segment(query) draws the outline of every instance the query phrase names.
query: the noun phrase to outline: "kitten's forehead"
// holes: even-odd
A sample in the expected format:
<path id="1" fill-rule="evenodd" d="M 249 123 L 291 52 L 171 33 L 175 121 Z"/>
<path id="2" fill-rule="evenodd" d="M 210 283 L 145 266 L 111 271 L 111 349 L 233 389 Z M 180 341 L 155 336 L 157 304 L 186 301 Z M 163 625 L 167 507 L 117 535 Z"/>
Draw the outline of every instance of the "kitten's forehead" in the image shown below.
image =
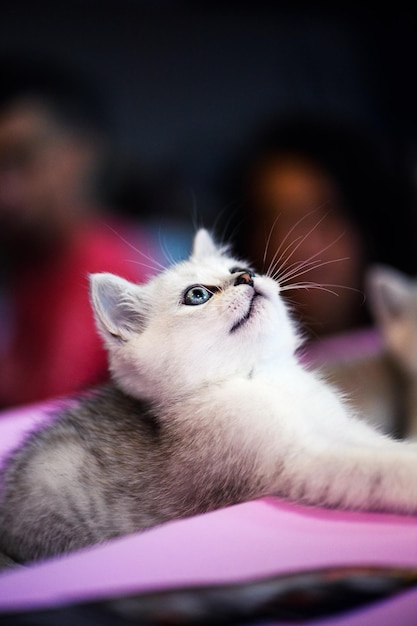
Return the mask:
<path id="1" fill-rule="evenodd" d="M 183 262 L 169 269 L 166 273 L 167 278 L 174 278 L 178 281 L 185 284 L 214 282 L 219 283 L 225 280 L 230 273 L 230 270 L 238 263 L 232 257 L 210 257 L 205 260 L 201 260 L 197 261 L 192 259 Z"/>

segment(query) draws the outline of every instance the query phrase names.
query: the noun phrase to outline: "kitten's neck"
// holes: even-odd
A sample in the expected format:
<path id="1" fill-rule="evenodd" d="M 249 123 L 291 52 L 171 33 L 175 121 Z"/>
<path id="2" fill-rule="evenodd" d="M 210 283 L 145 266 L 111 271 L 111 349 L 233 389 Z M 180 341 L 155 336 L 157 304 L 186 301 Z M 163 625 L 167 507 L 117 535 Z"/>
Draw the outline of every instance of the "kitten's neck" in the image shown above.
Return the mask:
<path id="1" fill-rule="evenodd" d="M 236 381 L 248 380 L 254 383 L 258 382 L 278 390 L 284 382 L 288 389 L 295 386 L 299 391 L 299 376 L 304 374 L 308 376 L 307 372 L 295 355 L 287 355 L 280 357 L 270 357 L 250 366 L 245 371 L 244 369 L 225 375 L 220 374 L 197 382 L 183 380 L 179 383 L 173 381 L 168 378 L 144 387 L 139 391 L 135 385 L 129 385 L 125 377 L 115 378 L 114 383 L 116 387 L 129 396 L 140 400 L 144 400 L 163 407 L 188 404 L 190 398 L 198 398 Z"/>
<path id="2" fill-rule="evenodd" d="M 255 365 L 250 372 L 249 378 L 257 379 L 272 380 L 280 379 L 281 376 L 286 372 L 292 372 L 299 371 L 303 368 L 295 354 L 290 356 L 287 354 L 284 356 L 276 355 Z"/>

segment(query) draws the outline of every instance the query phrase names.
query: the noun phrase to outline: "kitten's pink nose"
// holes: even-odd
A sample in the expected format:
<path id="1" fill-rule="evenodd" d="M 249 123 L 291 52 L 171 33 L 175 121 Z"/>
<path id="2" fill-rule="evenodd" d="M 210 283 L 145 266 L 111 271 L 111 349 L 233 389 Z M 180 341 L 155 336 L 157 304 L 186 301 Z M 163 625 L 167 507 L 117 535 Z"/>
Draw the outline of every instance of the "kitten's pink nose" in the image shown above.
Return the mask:
<path id="1" fill-rule="evenodd" d="M 253 281 L 253 277 L 247 272 L 243 272 L 235 279 L 234 286 L 237 286 L 241 284 L 245 284 L 250 286 L 253 287 L 254 285 Z"/>

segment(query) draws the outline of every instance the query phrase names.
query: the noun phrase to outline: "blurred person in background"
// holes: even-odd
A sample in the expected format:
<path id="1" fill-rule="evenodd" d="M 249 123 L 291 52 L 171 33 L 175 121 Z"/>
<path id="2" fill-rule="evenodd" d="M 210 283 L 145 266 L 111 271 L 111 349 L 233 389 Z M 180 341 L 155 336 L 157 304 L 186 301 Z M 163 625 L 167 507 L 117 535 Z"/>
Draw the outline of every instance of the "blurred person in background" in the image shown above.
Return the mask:
<path id="1" fill-rule="evenodd" d="M 97 197 L 97 181 L 105 154 L 107 141 L 104 118 L 96 94 L 78 76 L 63 68 L 5 60 L 2 64 L 0 94 L 0 273 L 1 307 L 0 356 L 0 407 L 33 402 L 73 392 L 104 380 L 107 376 L 107 359 L 93 322 L 88 293 L 88 273 L 109 271 L 137 282 L 141 282 L 150 271 L 141 265 L 142 257 L 123 240 L 131 235 L 128 225 L 105 213 Z M 134 244 L 148 253 L 147 243 L 135 226 Z"/>
<path id="2" fill-rule="evenodd" d="M 375 262 L 390 264 L 408 273 L 416 271 L 415 245 L 417 239 L 408 185 L 386 166 L 382 155 L 371 141 L 357 130 L 338 122 L 314 117 L 296 116 L 271 123 L 259 133 L 245 157 L 229 180 L 229 200 L 239 200 L 244 211 L 239 213 L 234 235 L 241 256 L 253 262 L 259 271 L 272 270 L 285 277 L 283 285 L 298 284 L 299 288 L 283 292 L 311 338 L 338 333 L 368 324 L 368 314 L 364 299 L 364 278 L 366 267 Z"/>

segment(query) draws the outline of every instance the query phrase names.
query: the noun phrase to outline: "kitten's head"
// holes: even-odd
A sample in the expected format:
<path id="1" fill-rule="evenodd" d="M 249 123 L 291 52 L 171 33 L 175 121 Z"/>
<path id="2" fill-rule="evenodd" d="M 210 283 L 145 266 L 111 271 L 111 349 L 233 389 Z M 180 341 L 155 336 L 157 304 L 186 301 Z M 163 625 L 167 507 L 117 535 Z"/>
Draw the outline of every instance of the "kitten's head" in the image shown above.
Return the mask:
<path id="1" fill-rule="evenodd" d="M 192 254 L 188 260 L 175 265 L 150 280 L 147 284 L 139 286 L 110 274 L 95 274 L 91 276 L 91 299 L 98 328 L 108 348 L 110 367 L 114 379 L 126 391 L 136 396 L 156 398 L 190 393 L 202 385 L 236 376 L 253 376 L 277 360 L 292 358 L 300 340 L 279 293 L 279 285 L 269 277 L 257 275 L 243 263 L 233 258 L 225 248 L 218 248 L 206 230 L 200 230 L 195 237 Z"/>
<path id="2" fill-rule="evenodd" d="M 413 376 L 417 376 L 417 282 L 391 267 L 375 266 L 367 274 L 367 290 L 370 302 L 370 307 L 374 316 L 387 350 L 404 370 Z"/>

